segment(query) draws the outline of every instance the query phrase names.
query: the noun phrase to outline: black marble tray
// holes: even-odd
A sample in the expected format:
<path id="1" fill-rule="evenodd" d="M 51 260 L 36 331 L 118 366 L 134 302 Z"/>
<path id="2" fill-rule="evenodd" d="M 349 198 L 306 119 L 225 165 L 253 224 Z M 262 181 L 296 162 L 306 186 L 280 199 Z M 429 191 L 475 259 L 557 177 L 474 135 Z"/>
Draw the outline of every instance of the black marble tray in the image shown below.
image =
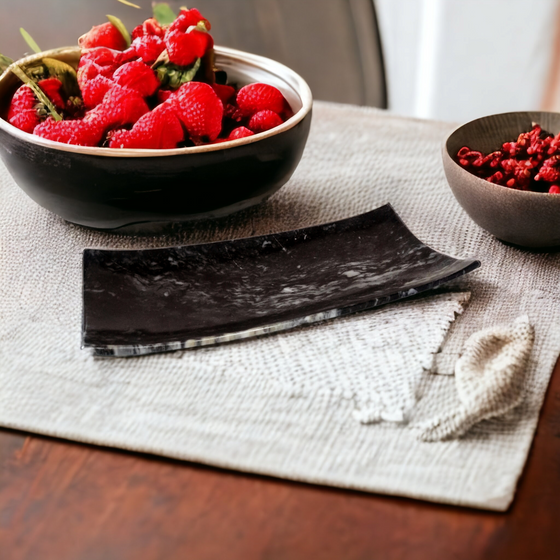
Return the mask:
<path id="1" fill-rule="evenodd" d="M 217 344 L 276 332 L 319 321 L 338 317 L 384 304 L 428 290 L 479 267 L 481 263 L 471 259 L 459 260 L 433 250 L 416 239 L 389 204 L 368 213 L 333 223 L 277 234 L 201 245 L 143 250 L 85 250 L 83 258 L 83 347 L 92 347 L 97 356 L 131 356 Z"/>

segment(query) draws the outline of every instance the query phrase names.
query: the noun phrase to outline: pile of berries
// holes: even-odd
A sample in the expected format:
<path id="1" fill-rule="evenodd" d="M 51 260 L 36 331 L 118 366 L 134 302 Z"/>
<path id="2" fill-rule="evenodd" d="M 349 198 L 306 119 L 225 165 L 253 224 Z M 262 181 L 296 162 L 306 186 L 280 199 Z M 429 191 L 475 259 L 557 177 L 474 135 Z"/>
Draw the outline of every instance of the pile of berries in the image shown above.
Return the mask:
<path id="1" fill-rule="evenodd" d="M 67 65 L 63 77 L 43 66 L 38 69 L 22 69 L 34 80 L 40 91 L 26 83 L 15 92 L 6 119 L 19 129 L 54 141 L 83 146 L 98 146 L 116 148 L 165 149 L 222 142 L 242 138 L 274 128 L 294 114 L 280 90 L 272 86 L 260 83 L 247 85 L 238 90 L 234 85 L 227 85 L 226 73 L 214 68 L 214 43 L 210 34 L 211 24 L 195 9 L 182 9 L 176 19 L 168 25 L 163 25 L 152 17 L 133 30 L 131 37 L 111 21 L 95 27 L 79 39 L 82 52 L 77 71 Z M 48 99 L 41 103 L 41 90 Z"/>
<path id="2" fill-rule="evenodd" d="M 517 141 L 503 143 L 502 149 L 485 155 L 479 151 L 472 150 L 467 147 L 462 147 L 457 154 L 457 161 L 465 169 L 481 178 L 493 183 L 513 189 L 537 192 L 547 192 L 553 194 L 560 194 L 560 134 L 556 136 L 543 130 L 538 124 L 533 124 L 532 130 L 519 135 Z"/>

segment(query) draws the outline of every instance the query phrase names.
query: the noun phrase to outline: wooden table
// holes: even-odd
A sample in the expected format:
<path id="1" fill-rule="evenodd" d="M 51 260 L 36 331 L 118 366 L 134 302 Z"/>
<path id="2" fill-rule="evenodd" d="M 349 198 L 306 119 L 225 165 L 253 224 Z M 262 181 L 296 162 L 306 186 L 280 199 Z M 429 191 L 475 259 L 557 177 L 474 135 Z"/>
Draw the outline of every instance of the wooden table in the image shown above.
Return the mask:
<path id="1" fill-rule="evenodd" d="M 290 560 L 309 559 L 366 560 L 426 559 L 435 560 L 560 560 L 560 360 L 550 385 L 531 454 L 513 506 L 505 515 L 296 483 L 220 470 L 186 463 L 73 443 L 0 429 L 0 559 L 59 560 L 235 559 Z"/>

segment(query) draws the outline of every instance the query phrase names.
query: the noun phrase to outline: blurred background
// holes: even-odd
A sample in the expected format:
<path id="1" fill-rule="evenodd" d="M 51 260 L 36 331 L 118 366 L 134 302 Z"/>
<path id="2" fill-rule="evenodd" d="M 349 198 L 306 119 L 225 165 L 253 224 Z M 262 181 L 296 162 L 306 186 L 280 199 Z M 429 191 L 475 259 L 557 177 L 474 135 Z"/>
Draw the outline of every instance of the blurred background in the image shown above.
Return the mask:
<path id="1" fill-rule="evenodd" d="M 217 44 L 261 54 L 285 63 L 303 75 L 311 86 L 316 99 L 386 108 L 396 113 L 410 116 L 461 122 L 487 114 L 512 110 L 557 110 L 560 106 L 560 0 L 191 0 L 187 7 L 197 7 L 213 25 L 212 32 Z M 130 29 L 151 15 L 151 1 L 133 0 L 144 9 L 138 10 L 111 0 L 0 0 L 0 52 L 17 59 L 29 50 L 18 30 L 23 26 L 43 49 L 76 44 L 77 38 L 95 25 L 106 21 L 105 14 L 117 15 Z M 168 0 L 176 12 L 186 0 Z"/>

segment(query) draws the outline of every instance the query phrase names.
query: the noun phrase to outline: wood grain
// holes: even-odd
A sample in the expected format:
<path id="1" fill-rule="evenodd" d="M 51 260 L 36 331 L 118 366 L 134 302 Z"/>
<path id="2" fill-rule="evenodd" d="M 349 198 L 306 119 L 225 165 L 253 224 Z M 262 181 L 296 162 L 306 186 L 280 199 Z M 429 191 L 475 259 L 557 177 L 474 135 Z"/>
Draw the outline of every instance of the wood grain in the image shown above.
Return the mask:
<path id="1" fill-rule="evenodd" d="M 4 560 L 128 560 L 184 559 L 307 560 L 311 558 L 355 560 L 447 559 L 462 560 L 558 560 L 560 547 L 560 370 L 557 363 L 528 464 L 512 508 L 505 514 L 485 512 L 402 499 L 320 487 L 237 473 L 131 453 L 121 452 L 0 429 L 0 557 Z"/>

